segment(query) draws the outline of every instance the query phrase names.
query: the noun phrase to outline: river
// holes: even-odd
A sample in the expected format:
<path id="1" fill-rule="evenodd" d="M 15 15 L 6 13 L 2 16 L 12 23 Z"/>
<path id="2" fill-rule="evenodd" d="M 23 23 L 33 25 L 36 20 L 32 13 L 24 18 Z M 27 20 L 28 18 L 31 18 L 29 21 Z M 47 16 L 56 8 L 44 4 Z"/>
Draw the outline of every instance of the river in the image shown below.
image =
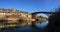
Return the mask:
<path id="1" fill-rule="evenodd" d="M 27 27 L 18 28 L 15 30 L 0 30 L 0 32 L 40 32 L 41 28 L 44 32 L 46 32 L 45 26 L 46 27 L 48 23 L 48 21 L 45 22 L 41 23 L 36 23 L 36 25 L 37 29 L 32 28 L 27 26 Z M 38 30 L 38 28 L 39 28 L 39 29 Z"/>

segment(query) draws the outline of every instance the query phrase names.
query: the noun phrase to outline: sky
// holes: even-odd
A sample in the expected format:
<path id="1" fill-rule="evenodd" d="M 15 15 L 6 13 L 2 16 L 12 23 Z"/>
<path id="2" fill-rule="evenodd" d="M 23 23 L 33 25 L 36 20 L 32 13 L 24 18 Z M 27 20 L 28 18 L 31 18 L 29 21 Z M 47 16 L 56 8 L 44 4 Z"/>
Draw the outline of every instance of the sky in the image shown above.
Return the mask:
<path id="1" fill-rule="evenodd" d="M 31 13 L 36 12 L 42 11 L 45 12 L 45 11 L 48 12 L 53 11 L 60 6 L 60 0 L 0 0 L 0 8 L 12 9 L 16 9 L 22 11 Z M 47 17 L 47 16 L 42 14 L 42 15 Z"/>
<path id="2" fill-rule="evenodd" d="M 59 7 L 60 3 L 60 0 L 0 0 L 0 8 L 4 8 L 11 9 L 16 9 L 27 12 L 32 13 L 32 12 L 45 11 L 50 11 L 48 12 L 52 11 L 58 7 Z"/>

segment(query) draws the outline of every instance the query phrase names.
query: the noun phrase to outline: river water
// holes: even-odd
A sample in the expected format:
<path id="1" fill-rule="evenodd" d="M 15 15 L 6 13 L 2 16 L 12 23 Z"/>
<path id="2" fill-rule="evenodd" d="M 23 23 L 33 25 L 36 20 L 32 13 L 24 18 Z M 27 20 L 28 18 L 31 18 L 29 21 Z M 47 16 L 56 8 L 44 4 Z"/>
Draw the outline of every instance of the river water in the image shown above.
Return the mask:
<path id="1" fill-rule="evenodd" d="M 45 22 L 41 23 L 36 23 L 36 25 L 37 29 L 33 28 L 27 26 L 27 27 L 18 28 L 15 30 L 0 30 L 0 32 L 40 32 L 42 30 L 45 32 L 46 32 L 45 26 L 46 27 L 48 23 L 48 21 Z M 39 29 L 38 30 L 38 28 L 39 28 Z"/>

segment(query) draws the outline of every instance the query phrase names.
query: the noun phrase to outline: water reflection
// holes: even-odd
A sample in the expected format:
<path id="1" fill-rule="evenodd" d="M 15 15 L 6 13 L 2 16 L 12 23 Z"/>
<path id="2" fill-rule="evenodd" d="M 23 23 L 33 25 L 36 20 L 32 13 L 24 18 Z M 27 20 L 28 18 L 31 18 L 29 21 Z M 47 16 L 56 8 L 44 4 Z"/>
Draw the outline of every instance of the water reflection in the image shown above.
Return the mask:
<path id="1" fill-rule="evenodd" d="M 48 25 L 48 21 L 40 23 L 36 23 L 36 27 L 41 28 L 43 28 L 47 26 Z"/>
<path id="2" fill-rule="evenodd" d="M 30 27 L 23 27 L 21 28 L 17 28 L 17 29 L 13 31 L 14 30 L 4 30 L 0 31 L 1 32 L 40 32 L 40 30 L 39 29 L 35 29 Z M 36 27 L 39 28 L 43 28 L 44 32 L 45 32 L 45 28 L 43 27 L 46 27 L 48 23 L 48 21 L 41 23 L 36 23 Z"/>

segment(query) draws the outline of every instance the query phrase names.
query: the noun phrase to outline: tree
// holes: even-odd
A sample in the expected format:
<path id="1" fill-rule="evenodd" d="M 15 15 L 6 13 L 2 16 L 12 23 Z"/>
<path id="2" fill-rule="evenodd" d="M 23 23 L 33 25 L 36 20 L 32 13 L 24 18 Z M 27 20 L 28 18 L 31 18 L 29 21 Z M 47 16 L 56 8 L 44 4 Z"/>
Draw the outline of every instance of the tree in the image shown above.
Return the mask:
<path id="1" fill-rule="evenodd" d="M 47 27 L 48 27 L 48 32 L 58 32 L 59 31 L 60 32 L 60 9 L 59 7 L 56 11 L 55 9 L 55 14 L 51 15 L 48 20 L 49 20 L 49 23 Z"/>

